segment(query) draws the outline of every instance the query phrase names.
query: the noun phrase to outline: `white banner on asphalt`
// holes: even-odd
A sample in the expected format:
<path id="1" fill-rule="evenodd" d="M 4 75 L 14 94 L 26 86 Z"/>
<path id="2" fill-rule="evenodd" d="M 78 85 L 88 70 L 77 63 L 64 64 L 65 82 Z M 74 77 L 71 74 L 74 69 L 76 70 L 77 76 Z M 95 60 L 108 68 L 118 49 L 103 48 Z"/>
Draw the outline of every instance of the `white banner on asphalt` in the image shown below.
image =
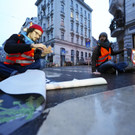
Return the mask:
<path id="1" fill-rule="evenodd" d="M 0 82 L 0 89 L 6 93 L 11 94 L 31 94 L 29 93 L 35 94 L 33 93 L 37 94 L 41 94 L 46 100 L 46 84 L 45 73 L 43 71 L 39 70 L 27 70 L 26 72 L 13 76 L 10 77 Z"/>

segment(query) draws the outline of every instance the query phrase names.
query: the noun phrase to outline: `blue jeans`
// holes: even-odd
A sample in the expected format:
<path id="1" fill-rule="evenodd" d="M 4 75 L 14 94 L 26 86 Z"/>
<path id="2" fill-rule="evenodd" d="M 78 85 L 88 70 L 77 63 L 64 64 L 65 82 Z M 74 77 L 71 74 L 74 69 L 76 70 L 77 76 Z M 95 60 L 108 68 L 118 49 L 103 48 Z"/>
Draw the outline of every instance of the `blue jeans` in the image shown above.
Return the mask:
<path id="1" fill-rule="evenodd" d="M 120 71 L 118 72 L 123 72 L 128 65 L 128 63 L 127 62 L 123 62 L 115 63 L 111 61 L 108 61 L 104 63 L 97 68 L 98 72 L 104 73 L 108 72 L 106 71 L 112 68 L 115 68 L 113 69 Z"/>
<path id="2" fill-rule="evenodd" d="M 5 64 L 2 62 L 0 62 L 0 74 L 5 75 L 3 76 L 7 77 L 11 76 L 17 73 L 22 73 L 29 69 L 41 69 L 45 68 L 46 61 L 44 60 L 46 59 L 39 59 L 37 60 L 33 63 L 30 65 L 25 66 L 15 65 L 9 65 Z"/>

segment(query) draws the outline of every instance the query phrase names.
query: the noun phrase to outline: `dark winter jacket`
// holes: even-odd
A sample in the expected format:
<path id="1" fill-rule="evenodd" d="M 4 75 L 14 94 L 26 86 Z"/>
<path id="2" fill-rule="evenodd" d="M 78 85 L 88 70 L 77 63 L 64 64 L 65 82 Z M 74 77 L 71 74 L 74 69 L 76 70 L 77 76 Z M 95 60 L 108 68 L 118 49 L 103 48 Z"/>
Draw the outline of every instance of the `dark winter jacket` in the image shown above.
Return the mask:
<path id="1" fill-rule="evenodd" d="M 92 72 L 95 72 L 97 67 L 96 66 L 96 62 L 98 59 L 100 55 L 101 57 L 101 49 L 100 51 L 101 47 L 101 46 L 107 49 L 108 51 L 109 49 L 109 47 L 111 47 L 111 55 L 116 55 L 121 53 L 125 51 L 124 50 L 114 51 L 113 50 L 111 46 L 108 47 L 106 47 L 102 45 L 99 44 L 94 50 L 92 56 Z M 106 61 L 108 61 L 107 59 Z"/>
<path id="2" fill-rule="evenodd" d="M 24 41 L 24 36 L 23 35 L 19 36 L 17 35 L 19 34 L 14 34 L 8 39 L 7 40 L 4 47 L 5 52 L 9 54 L 16 53 L 21 53 L 26 52 L 31 50 L 31 45 L 30 44 L 26 44 Z M 34 54 L 34 58 L 35 60 L 41 58 L 41 52 L 42 54 L 41 50 L 37 49 L 36 50 Z M 18 42 L 19 40 L 19 44 Z"/>

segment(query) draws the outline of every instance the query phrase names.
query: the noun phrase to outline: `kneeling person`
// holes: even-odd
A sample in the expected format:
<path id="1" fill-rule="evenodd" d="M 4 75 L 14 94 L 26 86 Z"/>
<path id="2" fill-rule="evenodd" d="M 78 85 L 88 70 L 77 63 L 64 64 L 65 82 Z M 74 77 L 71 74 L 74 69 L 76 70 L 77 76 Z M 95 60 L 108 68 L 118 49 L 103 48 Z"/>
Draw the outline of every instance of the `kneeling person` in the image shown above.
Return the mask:
<path id="1" fill-rule="evenodd" d="M 26 70 L 31 69 L 43 69 L 45 66 L 45 58 L 46 54 L 51 53 L 52 53 L 51 49 L 51 45 L 47 48 L 44 44 L 40 43 L 36 44 L 34 43 L 41 37 L 43 33 L 43 29 L 39 25 L 35 24 L 28 28 L 27 32 L 26 32 L 19 34 L 14 34 L 8 39 L 7 39 L 5 44 L 4 49 L 7 54 L 6 58 L 4 62 L 0 62 L 0 77 L 3 78 L 3 79 L 16 74 L 25 72 Z"/>

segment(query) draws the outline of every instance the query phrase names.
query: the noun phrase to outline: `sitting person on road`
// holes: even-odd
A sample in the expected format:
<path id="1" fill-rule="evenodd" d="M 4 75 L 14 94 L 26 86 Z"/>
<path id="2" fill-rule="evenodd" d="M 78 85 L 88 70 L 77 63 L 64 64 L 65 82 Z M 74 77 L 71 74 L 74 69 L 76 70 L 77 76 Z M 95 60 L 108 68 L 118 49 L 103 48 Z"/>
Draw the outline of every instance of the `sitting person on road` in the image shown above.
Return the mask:
<path id="1" fill-rule="evenodd" d="M 113 73 L 117 71 L 116 70 L 119 72 L 123 72 L 128 65 L 128 63 L 127 62 L 123 62 L 115 63 L 111 61 L 111 55 L 116 55 L 122 53 L 127 50 L 125 48 L 122 50 L 117 51 L 113 51 L 112 46 L 111 48 L 111 44 L 108 40 L 108 37 L 106 33 L 104 32 L 102 32 L 99 36 L 98 44 L 94 50 L 92 56 L 92 70 L 93 74 L 109 73 Z"/>
<path id="2" fill-rule="evenodd" d="M 45 66 L 45 58 L 46 54 L 51 53 L 52 53 L 51 49 L 51 45 L 47 48 L 44 44 L 40 43 L 34 43 L 41 37 L 43 33 L 43 30 L 40 25 L 34 24 L 28 28 L 27 31 L 20 34 L 13 34 L 10 38 L 6 40 L 5 44 L 4 49 L 7 54 L 6 58 L 4 62 L 0 62 L 0 77 L 4 79 L 10 76 L 20 73 L 24 72 L 29 69 L 43 69 Z"/>

